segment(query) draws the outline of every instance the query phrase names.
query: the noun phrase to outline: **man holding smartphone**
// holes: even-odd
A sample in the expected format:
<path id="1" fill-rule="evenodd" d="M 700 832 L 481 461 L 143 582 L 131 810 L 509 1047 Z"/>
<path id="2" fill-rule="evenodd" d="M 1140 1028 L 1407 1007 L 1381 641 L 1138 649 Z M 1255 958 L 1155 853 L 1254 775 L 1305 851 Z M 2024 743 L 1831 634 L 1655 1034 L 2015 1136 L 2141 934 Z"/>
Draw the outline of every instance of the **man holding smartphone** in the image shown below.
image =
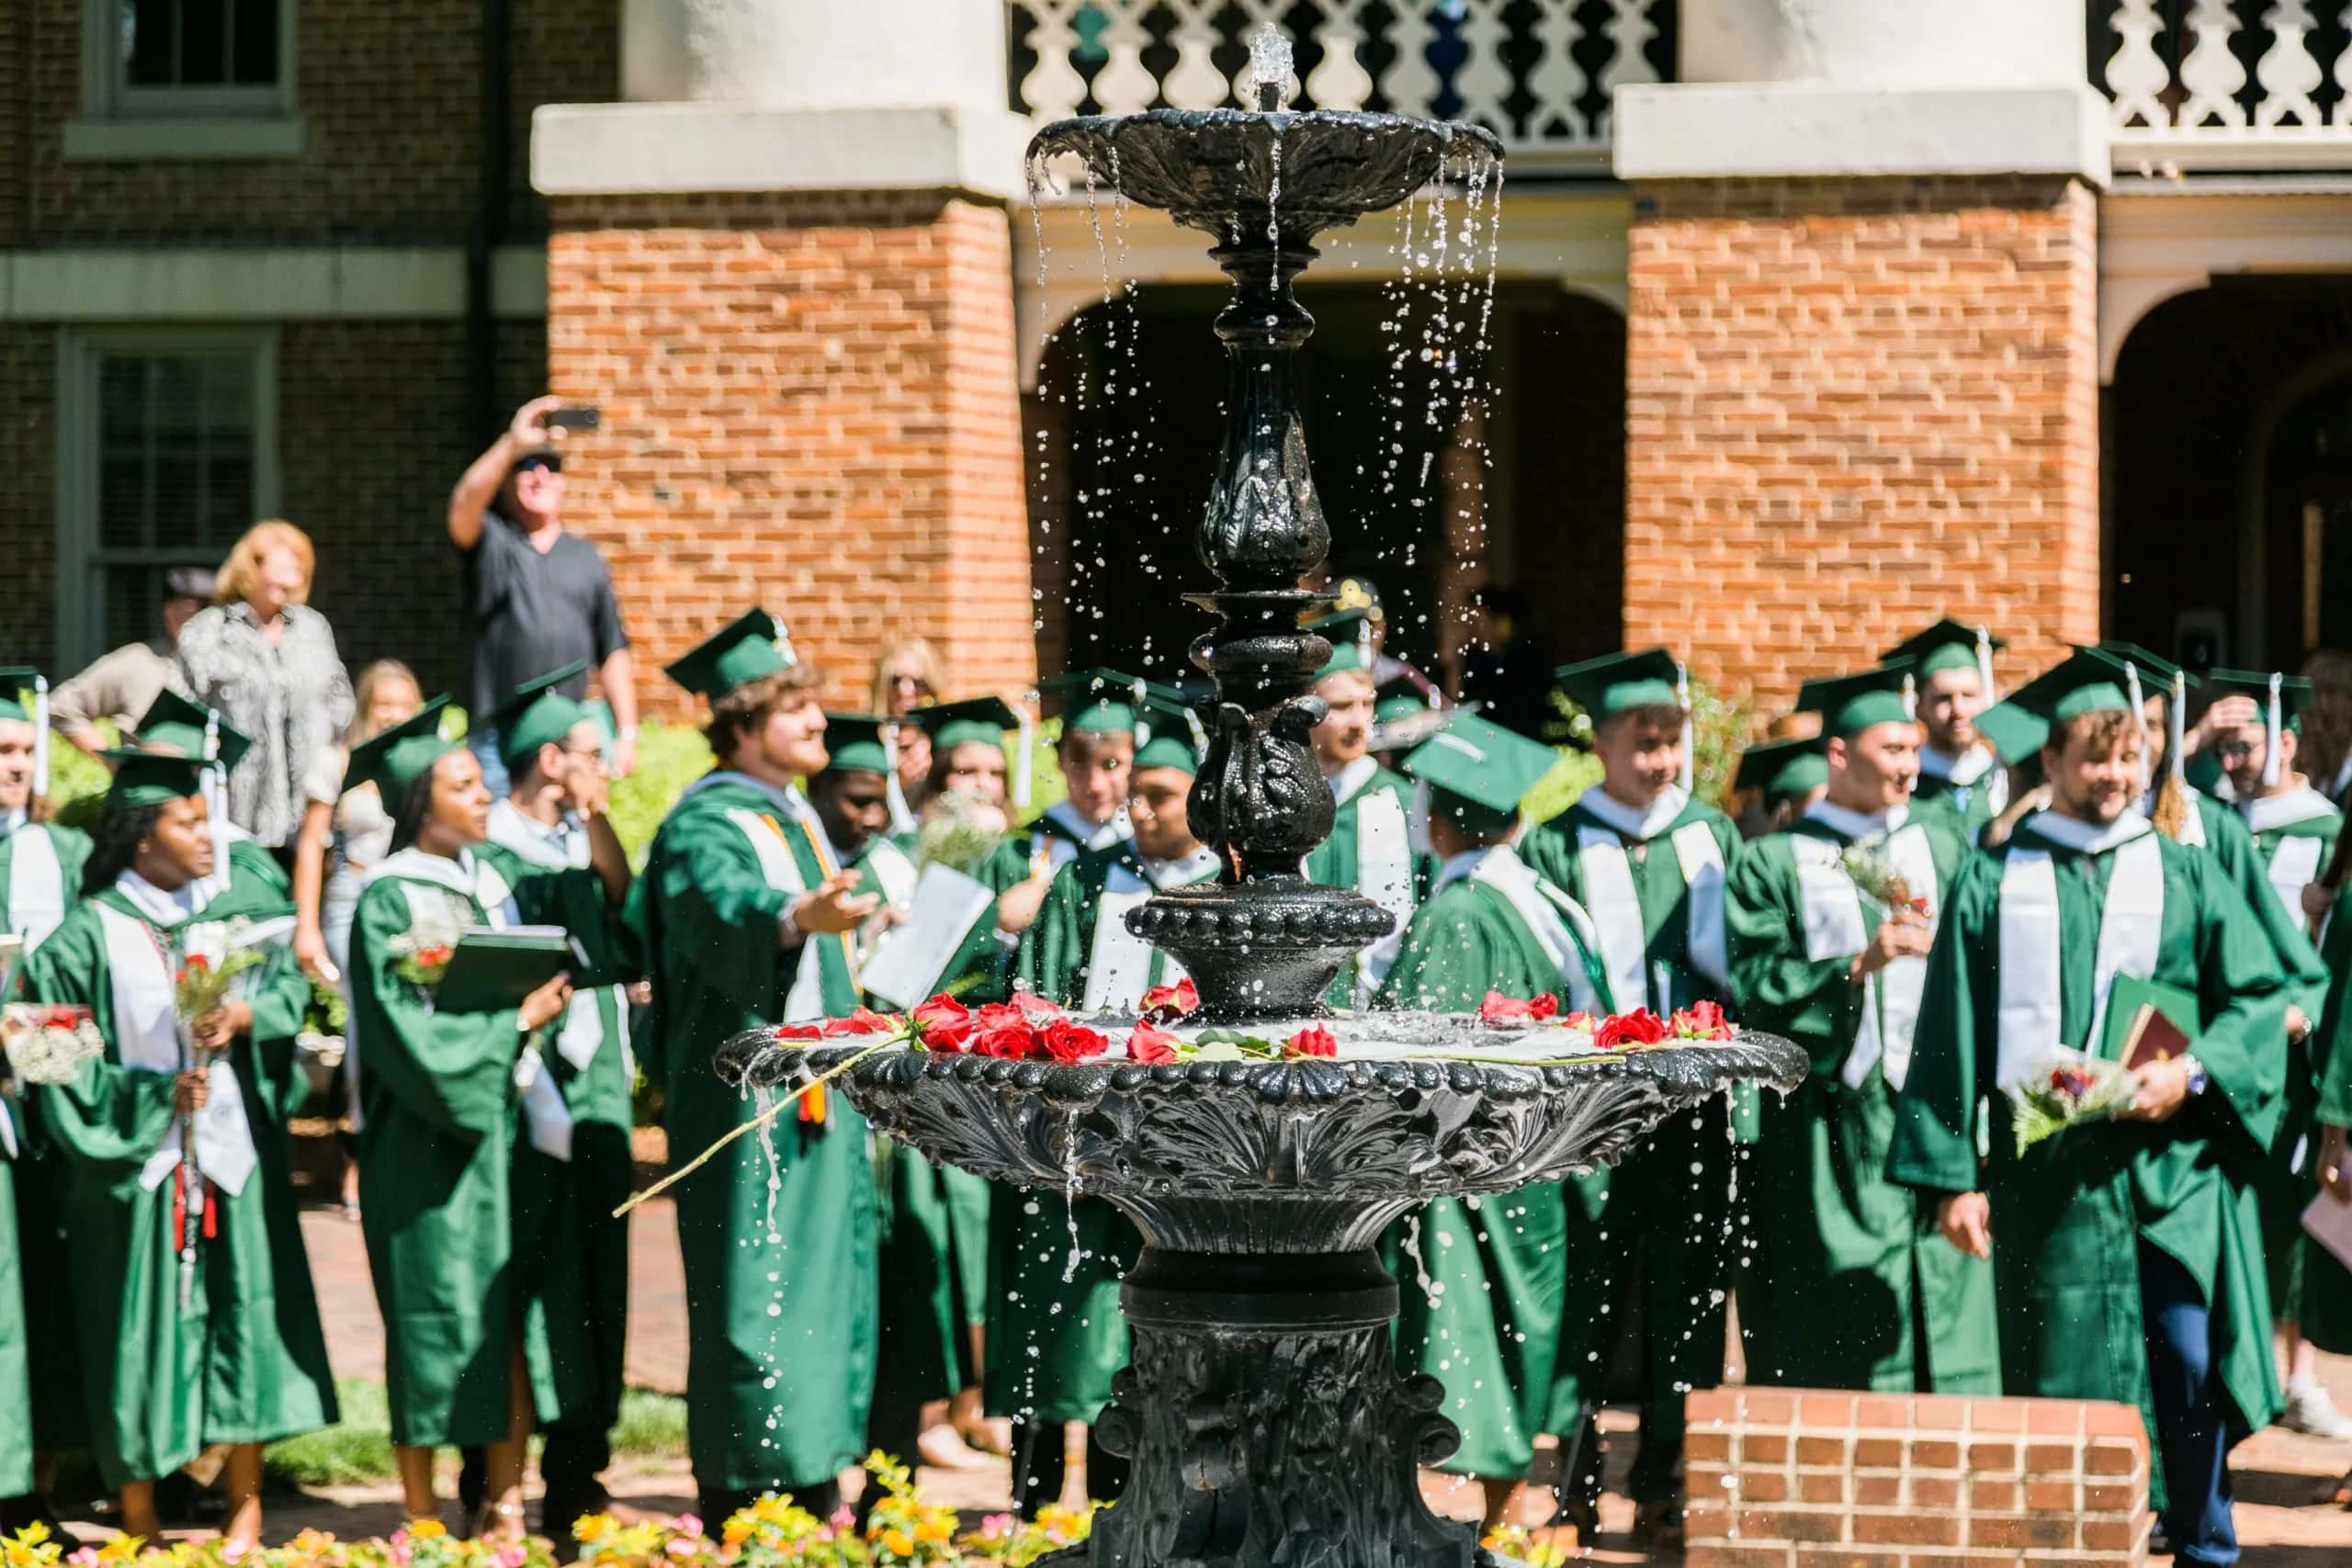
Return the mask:
<path id="1" fill-rule="evenodd" d="M 597 410 L 546 395 L 524 404 L 497 441 L 469 467 L 451 491 L 447 528 L 464 562 L 466 609 L 473 626 L 469 696 L 471 745 L 493 795 L 506 794 L 509 781 L 488 716 L 507 694 L 538 673 L 578 661 L 594 667 L 615 724 L 614 773 L 623 776 L 634 771 L 637 727 L 633 661 L 605 560 L 594 544 L 566 530 L 562 517 L 564 490 L 562 441 L 572 431 L 597 428 Z M 586 695 L 584 672 L 567 682 L 561 694 L 577 699 Z"/>

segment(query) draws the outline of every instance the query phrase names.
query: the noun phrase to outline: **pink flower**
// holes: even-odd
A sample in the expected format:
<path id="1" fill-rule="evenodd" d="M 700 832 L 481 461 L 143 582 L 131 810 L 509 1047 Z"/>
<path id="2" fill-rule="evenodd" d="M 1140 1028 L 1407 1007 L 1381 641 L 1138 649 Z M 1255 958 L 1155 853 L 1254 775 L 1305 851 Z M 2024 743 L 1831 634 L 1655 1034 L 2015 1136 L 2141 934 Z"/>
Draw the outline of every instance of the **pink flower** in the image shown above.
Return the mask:
<path id="1" fill-rule="evenodd" d="M 845 1502 L 831 1516 L 829 1522 L 834 1529 L 844 1531 L 852 1529 L 855 1523 L 854 1510 Z"/>
<path id="2" fill-rule="evenodd" d="M 1177 1050 L 1178 1037 L 1146 1019 L 1137 1023 L 1127 1038 L 1127 1056 L 1130 1061 L 1148 1065 L 1172 1064 L 1182 1060 Z"/>
<path id="3" fill-rule="evenodd" d="M 1627 1044 L 1656 1044 L 1667 1037 L 1668 1022 L 1645 1009 L 1637 1009 L 1632 1012 L 1612 1017 L 1601 1023 L 1595 1034 L 1595 1044 L 1603 1049 L 1611 1049 Z"/>
<path id="4" fill-rule="evenodd" d="M 677 1534 L 687 1537 L 700 1537 L 703 1533 L 703 1524 L 697 1516 L 688 1513 L 678 1516 L 673 1522 L 673 1529 Z"/>
<path id="5" fill-rule="evenodd" d="M 1038 1033 L 1037 1040 L 1046 1056 L 1058 1064 L 1069 1065 L 1102 1055 L 1108 1049 L 1108 1038 L 1100 1032 L 1080 1025 L 1065 1018 L 1058 1018 Z"/>
<path id="6" fill-rule="evenodd" d="M 1320 1025 L 1315 1025 L 1300 1030 L 1283 1043 L 1283 1055 L 1286 1057 L 1337 1057 L 1337 1039 L 1329 1029 Z"/>

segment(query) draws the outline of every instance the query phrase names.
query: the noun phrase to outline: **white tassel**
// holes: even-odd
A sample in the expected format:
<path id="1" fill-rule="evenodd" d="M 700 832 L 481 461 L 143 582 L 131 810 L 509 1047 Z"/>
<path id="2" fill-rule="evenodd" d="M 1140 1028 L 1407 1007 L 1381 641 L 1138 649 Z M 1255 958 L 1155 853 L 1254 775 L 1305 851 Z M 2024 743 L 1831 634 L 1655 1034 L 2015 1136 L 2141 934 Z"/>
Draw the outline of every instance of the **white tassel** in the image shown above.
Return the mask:
<path id="1" fill-rule="evenodd" d="M 1680 737 L 1681 755 L 1679 784 L 1686 795 L 1692 790 L 1695 782 L 1694 727 L 1687 667 L 1677 661 L 1677 697 L 1683 715 Z"/>
<path id="2" fill-rule="evenodd" d="M 2167 766 L 2170 775 L 2177 782 L 2186 785 L 2184 746 L 2185 742 L 2185 705 L 2186 689 L 2185 675 L 2177 671 L 2172 678 L 2167 716 Z"/>
<path id="3" fill-rule="evenodd" d="M 1906 719 L 1916 722 L 1917 718 L 1917 691 L 1916 680 L 1910 673 L 1905 673 L 1901 695 L 1903 707 Z"/>
<path id="4" fill-rule="evenodd" d="M 2143 742 L 2137 779 L 2139 796 L 2144 800 L 2153 785 L 2153 776 L 2147 755 L 2148 736 L 2144 716 L 2144 697 L 2143 686 L 2135 662 L 2126 660 L 2125 665 L 2127 697 L 2131 705 L 2135 729 Z"/>
<path id="5" fill-rule="evenodd" d="M 33 676 L 34 705 L 33 722 L 35 729 L 31 795 L 36 799 L 47 798 L 51 790 L 51 736 L 49 713 L 49 684 L 45 676 L 37 672 Z"/>
<path id="6" fill-rule="evenodd" d="M 1976 627 L 1976 657 L 1981 690 L 1981 705 L 1988 708 L 1999 700 L 1994 676 L 1992 642 L 1988 627 L 1981 625 Z"/>
<path id="7" fill-rule="evenodd" d="M 2268 698 L 2266 715 L 2266 756 L 2260 781 L 2267 787 L 2276 785 L 2281 777 L 2282 691 L 2283 675 L 2274 671 L 2268 677 Z"/>
<path id="8" fill-rule="evenodd" d="M 900 724 L 894 720 L 879 726 L 886 759 L 886 802 L 891 818 L 893 833 L 903 833 L 917 830 L 919 824 L 906 797 L 899 773 L 899 739 Z"/>
<path id="9" fill-rule="evenodd" d="M 1148 704 L 1148 683 L 1139 678 L 1131 687 L 1131 697 L 1137 716 L 1134 731 L 1134 745 L 1138 750 L 1149 740 L 1151 733 L 1148 716 L 1150 709 Z"/>
<path id="10" fill-rule="evenodd" d="M 1010 800 L 1015 809 L 1024 809 L 1030 805 L 1033 790 L 1034 751 L 1035 723 L 1028 705 L 1037 695 L 1033 691 L 1017 708 L 1017 753 Z"/>
<path id="11" fill-rule="evenodd" d="M 1208 746 L 1208 736 L 1204 726 L 1198 714 L 1188 703 L 1183 709 L 1184 716 L 1193 741 L 1196 754 L 1204 756 Z"/>
<path id="12" fill-rule="evenodd" d="M 220 717 L 218 711 L 209 711 L 207 717 L 202 759 L 208 765 L 204 772 L 204 794 L 207 800 L 210 831 L 215 855 L 215 876 L 224 887 L 229 873 L 229 842 L 226 793 L 226 770 L 218 762 Z"/>
<path id="13" fill-rule="evenodd" d="M 797 666 L 799 660 L 785 623 L 780 618 L 771 615 L 770 618 L 774 632 L 773 640 L 776 650 L 786 667 Z"/>

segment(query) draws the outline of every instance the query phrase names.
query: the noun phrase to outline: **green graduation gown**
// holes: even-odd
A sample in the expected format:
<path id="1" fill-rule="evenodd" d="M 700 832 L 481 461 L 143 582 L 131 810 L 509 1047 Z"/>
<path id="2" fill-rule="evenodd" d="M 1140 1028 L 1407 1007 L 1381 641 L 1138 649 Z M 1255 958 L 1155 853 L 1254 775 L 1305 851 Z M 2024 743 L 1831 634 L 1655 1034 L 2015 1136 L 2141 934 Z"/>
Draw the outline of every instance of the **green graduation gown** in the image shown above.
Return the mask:
<path id="1" fill-rule="evenodd" d="M 406 849 L 381 862 L 358 899 L 352 939 L 351 1019 L 359 1053 L 359 1168 L 363 1230 L 386 1337 L 386 1377 L 392 1441 L 405 1447 L 476 1446 L 503 1438 L 509 1422 L 510 1323 L 519 1315 L 537 1417 L 550 1422 L 563 1413 L 546 1394 L 558 1385 L 548 1333 L 516 1255 L 516 1147 L 528 1134 L 517 1069 L 526 1044 L 513 1007 L 477 1013 L 436 1010 L 431 993 L 399 972 L 410 943 L 449 942 L 471 925 L 561 925 L 582 943 L 595 968 L 573 978 L 586 988 L 626 977 L 605 887 L 593 871 L 538 868 L 496 844 L 479 844 L 457 862 Z M 548 1041 L 537 1069 L 553 1077 L 553 1039 Z"/>
<path id="2" fill-rule="evenodd" d="M 1600 1243 L 1569 1247 L 1567 1299 L 1577 1305 L 1563 1325 L 1549 1429 L 1566 1435 L 1599 1398 L 1620 1337 L 1638 1329 L 1643 1451 L 1632 1485 L 1640 1502 L 1673 1495 L 1686 1391 L 1720 1382 L 1732 1257 L 1734 1178 L 1725 1110 L 1712 1104 L 1692 1114 L 1670 1118 L 1615 1168 L 1572 1179 L 1563 1187 L 1572 1230 L 1584 1226 Z M 1645 815 L 1637 815 L 1595 788 L 1525 837 L 1528 863 L 1585 908 L 1598 930 L 1612 1012 L 1647 1007 L 1662 1014 L 1701 999 L 1731 1000 L 1721 907 L 1724 874 L 1739 852 L 1737 829 L 1723 814 L 1672 789 Z"/>
<path id="3" fill-rule="evenodd" d="M 2232 826 L 2220 831 L 2253 850 L 2245 861 L 2246 897 L 2276 944 L 2291 983 L 2290 998 L 2313 1023 L 2313 1033 L 2288 1046 L 2289 1073 L 2284 1113 L 2258 1186 L 2272 1304 L 2278 1321 L 2300 1324 L 2308 1312 L 2320 1319 L 2319 1333 L 2329 1349 L 2352 1338 L 2352 1324 L 2335 1303 L 2352 1292 L 2352 1273 L 2301 1230 L 2301 1215 L 2318 1190 L 2315 1113 L 2328 1034 L 2320 1026 L 2327 1021 L 2330 972 L 2307 936 L 2301 891 L 2324 869 L 2344 818 L 2317 791 L 2307 785 L 2232 807 L 2214 801 L 2211 808 Z"/>
<path id="4" fill-rule="evenodd" d="M 82 873 L 92 846 L 87 835 L 75 829 L 57 824 L 28 824 L 0 837 L 0 931 L 25 937 L 28 948 L 37 945 L 79 900 Z"/>
<path id="5" fill-rule="evenodd" d="M 1431 868 L 1411 848 L 1410 818 L 1413 786 L 1407 779 L 1365 757 L 1331 780 L 1337 804 L 1332 832 L 1305 858 L 1304 871 L 1308 880 L 1327 886 L 1353 888 L 1387 908 L 1398 924 L 1391 939 L 1363 950 L 1336 976 L 1325 998 L 1327 1005 L 1340 1010 L 1358 1008 L 1369 1001 L 1392 963 Z"/>
<path id="6" fill-rule="evenodd" d="M 876 1369 L 878 1224 L 874 1171 L 865 1123 L 842 1095 L 827 1090 L 821 1122 L 786 1110 L 763 1134 L 740 1139 L 674 1190 L 689 1306 L 688 1448 L 696 1481 L 704 1489 L 739 1491 L 825 1483 L 862 1457 Z M 859 1000 L 846 940 L 820 934 L 780 949 L 779 917 L 832 868 L 815 815 L 797 795 L 722 770 L 694 784 L 665 818 L 629 898 L 629 920 L 650 971 L 654 993 L 636 1025 L 639 1061 L 664 1092 L 672 1157 L 683 1165 L 762 1109 L 718 1080 L 714 1054 L 740 1030 L 852 1013 Z"/>
<path id="7" fill-rule="evenodd" d="M 1447 1387 L 1442 1413 L 1461 1429 L 1462 1444 L 1441 1467 L 1456 1473 L 1490 1477 L 1521 1476 L 1532 1459 L 1534 1436 L 1547 1427 L 1555 1356 L 1567 1315 L 1589 1310 L 1567 1295 L 1568 1262 L 1574 1251 L 1598 1244 L 1582 1213 L 1572 1221 L 1560 1184 L 1544 1181 L 1496 1197 L 1432 1200 L 1391 1236 L 1403 1298 L 1397 1330 L 1400 1358 L 1409 1369 L 1437 1376 Z M 1556 907 L 1537 910 L 1553 945 L 1548 948 L 1506 886 L 1524 903 L 1557 897 L 1505 845 L 1449 861 L 1432 897 L 1415 914 L 1374 1002 L 1374 1007 L 1472 1013 L 1490 989 L 1524 999 L 1553 994 L 1567 1007 L 1590 1010 L 1595 986 L 1590 960 L 1566 928 Z"/>
<path id="8" fill-rule="evenodd" d="M 513 1182 L 514 1262 L 529 1336 L 548 1345 L 546 1367 L 535 1370 L 534 1405 L 542 1423 L 606 1428 L 617 1421 L 623 1390 L 628 1280 L 628 1220 L 613 1215 L 633 1188 L 634 1063 L 628 1038 L 628 1004 L 623 986 L 577 987 L 569 1015 L 542 1055 L 572 1120 L 569 1159 L 556 1159 L 523 1137 L 515 1140 Z M 588 869 L 591 851 L 586 829 L 574 818 L 554 831 L 501 800 L 492 807 L 491 841 L 535 867 L 551 871 Z M 609 955 L 629 970 L 640 966 L 630 950 Z M 618 920 L 605 920 L 607 936 L 626 940 Z"/>
<path id="9" fill-rule="evenodd" d="M 1111 1379 L 1127 1361 L 1129 1337 L 1119 1298 L 1120 1279 L 1139 1255 L 1141 1240 L 1132 1223 L 1106 1201 L 1039 1190 L 999 1192 L 992 1216 L 985 1401 L 991 1413 L 1043 1423 L 1093 1420 L 1111 1397 Z M 1116 907 L 1140 901 L 1153 888 L 1183 886 L 1216 875 L 1215 856 L 1204 850 L 1180 867 L 1148 869 L 1129 840 L 1080 856 L 1057 873 L 1036 919 L 1023 938 L 1015 968 L 1019 984 L 1037 996 L 1075 1007 L 1085 1004 L 1097 960 L 1108 965 L 1114 953 L 1136 957 L 1122 925 L 1097 940 L 1106 897 Z M 1148 987 L 1168 982 L 1179 973 L 1169 955 L 1150 949 L 1148 964 L 1093 1005 L 1132 1008 Z"/>
<path id="10" fill-rule="evenodd" d="M 9 1117 L 11 1125 L 6 1138 L 10 1146 L 0 1146 L 0 1408 L 22 1414 L 0 1427 L 0 1496 L 13 1497 L 30 1493 L 33 1483 L 33 1397 L 31 1389 L 17 1211 L 15 1169 L 25 1145 L 21 1114 L 13 1103 L 0 1103 L 0 1114 Z"/>
<path id="11" fill-rule="evenodd" d="M 1957 879 L 1938 931 L 1910 1073 L 1899 1100 L 1888 1174 L 1934 1201 L 1952 1192 L 1988 1193 L 2004 1392 L 2011 1395 L 2106 1399 L 2141 1406 L 2154 1432 L 2138 1279 L 2137 1245 L 2157 1246 L 2193 1275 L 2213 1313 L 2214 1359 L 2239 1431 L 2259 1429 L 2279 1408 L 2253 1179 L 2280 1119 L 2286 1064 L 2282 1027 L 2287 981 L 2241 897 L 2224 886 L 2214 859 L 2145 831 L 2160 857 L 2161 927 L 2153 935 L 2152 980 L 2194 994 L 2201 1018 L 2194 1050 L 2211 1084 L 2166 1123 L 2102 1122 L 2066 1130 L 2018 1155 L 2001 1082 L 2002 1009 L 2040 991 L 2026 979 L 2043 953 L 2012 953 L 2004 991 L 2004 905 L 2032 886 L 2044 868 L 2019 856 L 2044 856 L 2054 886 L 2059 1044 L 2092 1045 L 2096 970 L 2109 890 L 2134 843 L 2073 849 L 2084 829 L 2046 812 L 2027 818 L 2005 845 L 1972 858 Z M 2030 1064 L 2047 1044 L 2039 1038 L 2009 1042 L 2018 1063 Z M 2029 906 L 2015 918 L 2018 930 L 2051 918 Z M 2144 927 L 2150 910 L 2125 908 Z"/>
<path id="12" fill-rule="evenodd" d="M 1927 961 L 1902 959 L 1860 987 L 1850 983 L 1850 962 L 1886 918 L 1885 907 L 1858 892 L 1836 858 L 1858 840 L 1885 835 L 1878 852 L 1907 874 L 1927 874 L 1912 889 L 1938 915 L 1969 848 L 1945 812 L 1908 813 L 1889 835 L 1885 818 L 1865 818 L 1823 803 L 1792 828 L 1748 844 L 1726 887 L 1729 953 L 1743 1022 L 1804 1044 L 1813 1060 L 1809 1078 L 1789 1097 L 1767 1096 L 1747 1190 L 1758 1247 L 1738 1287 L 1752 1382 L 1894 1392 L 1998 1393 L 1999 1369 L 1990 1266 L 1948 1247 L 1911 1190 L 1888 1181 L 1884 1167 Z"/>
<path id="13" fill-rule="evenodd" d="M 1956 760 L 1922 749 L 1922 768 L 1915 786 L 1914 808 L 1932 808 L 1972 846 L 2006 800 L 2003 769 L 1981 745 Z"/>
<path id="14" fill-rule="evenodd" d="M 228 919 L 223 897 L 191 918 L 185 905 L 128 878 L 77 906 L 24 964 L 22 992 L 27 999 L 89 1007 L 107 1050 L 72 1083 L 37 1089 L 40 1134 L 59 1156 L 55 1212 L 67 1269 L 40 1287 L 70 1299 L 85 1431 L 102 1478 L 110 1488 L 169 1474 L 214 1444 L 265 1442 L 333 1424 L 338 1415 L 290 1179 L 285 1117 L 305 1091 L 292 1049 L 310 996 L 308 982 L 279 945 L 239 983 L 253 1010 L 252 1029 L 214 1068 L 214 1106 L 241 1105 L 251 1164 L 210 1166 L 214 1234 L 198 1243 L 190 1298 L 183 1306 L 174 1211 L 179 1179 L 172 1090 L 180 1055 L 169 994 L 176 943 L 202 940 L 198 928 Z"/>
<path id="15" fill-rule="evenodd" d="M 880 1276 L 879 1364 L 871 1425 L 875 1445 L 895 1452 L 910 1451 L 922 1405 L 978 1382 L 982 1372 L 971 1355 L 972 1333 L 987 1322 L 992 1188 L 988 1179 L 953 1167 L 936 1165 L 912 1147 L 887 1139 L 877 1139 L 877 1161 L 883 1206 Z M 1012 948 L 1000 938 L 991 917 L 977 922 L 943 972 L 941 987 L 969 1008 L 1003 1000 L 1010 992 Z M 966 873 L 1000 895 L 1029 875 L 1029 840 L 1011 834 Z M 884 892 L 884 879 L 871 874 L 874 845 L 852 863 L 869 872 L 864 887 Z"/>

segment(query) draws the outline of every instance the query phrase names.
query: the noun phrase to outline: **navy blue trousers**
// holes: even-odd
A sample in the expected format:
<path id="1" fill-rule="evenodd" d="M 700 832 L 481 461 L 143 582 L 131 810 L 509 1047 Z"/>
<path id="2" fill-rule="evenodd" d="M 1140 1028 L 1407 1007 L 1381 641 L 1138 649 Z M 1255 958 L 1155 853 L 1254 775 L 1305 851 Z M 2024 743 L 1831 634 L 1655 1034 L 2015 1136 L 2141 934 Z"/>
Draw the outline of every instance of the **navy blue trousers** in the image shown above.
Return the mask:
<path id="1" fill-rule="evenodd" d="M 2155 1413 L 2158 1454 L 2169 1498 L 2162 1521 L 2179 1562 L 2220 1567 L 2238 1562 L 2227 1458 L 2226 1395 L 2214 1360 L 2211 1314 L 2191 1274 L 2168 1254 L 2143 1242 L 2139 1246 L 2140 1289 Z"/>

